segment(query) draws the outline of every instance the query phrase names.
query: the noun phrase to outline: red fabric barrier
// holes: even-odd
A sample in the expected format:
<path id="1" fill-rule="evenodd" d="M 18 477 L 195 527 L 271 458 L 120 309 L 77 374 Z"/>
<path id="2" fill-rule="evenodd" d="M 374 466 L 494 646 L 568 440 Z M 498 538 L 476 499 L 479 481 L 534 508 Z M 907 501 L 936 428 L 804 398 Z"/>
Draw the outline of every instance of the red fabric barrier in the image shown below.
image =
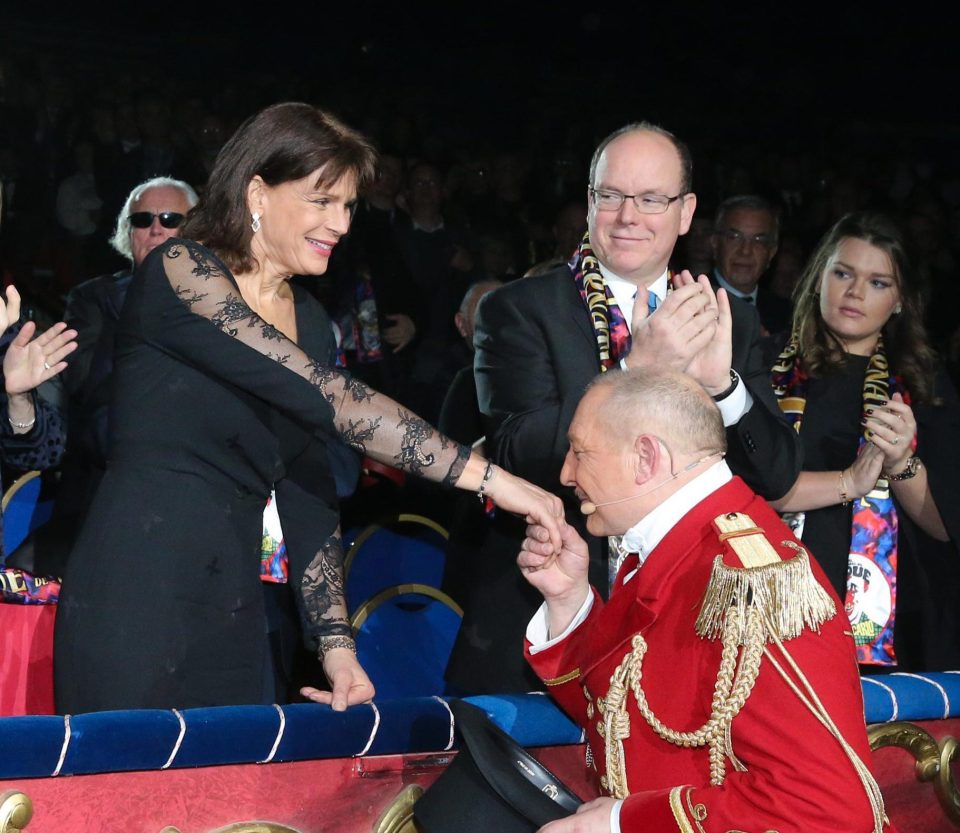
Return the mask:
<path id="1" fill-rule="evenodd" d="M 170 824 L 183 833 L 204 833 L 240 821 L 258 820 L 280 822 L 304 833 L 369 833 L 378 818 L 406 785 L 415 783 L 427 788 L 439 775 L 453 753 L 440 753 L 310 761 L 283 764 L 226 766 L 209 768 L 0 781 L 0 793 L 16 788 L 31 797 L 35 813 L 26 830 L 30 833 L 155 833 Z M 884 748 L 875 753 L 874 767 L 890 816 L 900 833 L 953 833 L 958 829 L 948 821 L 935 797 L 932 784 L 917 782 L 912 757 L 904 749 Z M 583 746 L 565 746 L 530 750 L 552 771 L 587 801 L 596 795 L 587 780 Z M 960 719 L 917 723 L 939 741 L 944 735 L 960 736 Z"/>
<path id="2" fill-rule="evenodd" d="M 52 714 L 54 710 L 53 687 L 53 633 L 57 605 L 34 605 L 0 604 L 0 716 L 35 714 Z"/>

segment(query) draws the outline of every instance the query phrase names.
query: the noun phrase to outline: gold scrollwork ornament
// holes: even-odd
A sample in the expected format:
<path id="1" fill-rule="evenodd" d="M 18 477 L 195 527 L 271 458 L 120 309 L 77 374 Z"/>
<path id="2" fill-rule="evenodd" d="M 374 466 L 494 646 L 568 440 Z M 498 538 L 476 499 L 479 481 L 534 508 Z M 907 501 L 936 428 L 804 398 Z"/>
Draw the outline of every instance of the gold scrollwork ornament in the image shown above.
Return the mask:
<path id="1" fill-rule="evenodd" d="M 925 730 L 909 722 L 897 721 L 892 723 L 878 724 L 868 727 L 868 737 L 872 751 L 885 747 L 894 746 L 907 750 L 915 759 L 915 771 L 917 779 L 922 782 L 932 782 L 936 796 L 945 814 L 955 826 L 960 826 L 960 790 L 954 780 L 951 766 L 954 761 L 960 761 L 960 745 L 952 736 L 945 737 L 940 744 Z"/>
<path id="2" fill-rule="evenodd" d="M 0 794 L 0 833 L 20 833 L 29 823 L 33 814 L 33 807 L 31 799 L 25 793 L 15 790 L 10 790 Z"/>
<path id="3" fill-rule="evenodd" d="M 424 793 L 424 788 L 416 784 L 409 784 L 393 800 L 373 826 L 373 833 L 416 833 L 417 829 L 414 820 L 414 804 Z"/>

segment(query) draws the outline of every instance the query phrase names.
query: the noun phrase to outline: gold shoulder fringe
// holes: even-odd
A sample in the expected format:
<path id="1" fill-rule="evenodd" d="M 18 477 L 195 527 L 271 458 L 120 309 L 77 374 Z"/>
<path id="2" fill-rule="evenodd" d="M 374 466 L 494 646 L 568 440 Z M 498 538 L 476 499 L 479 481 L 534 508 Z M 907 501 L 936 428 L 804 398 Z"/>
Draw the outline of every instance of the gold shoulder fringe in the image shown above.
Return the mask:
<path id="1" fill-rule="evenodd" d="M 806 550 L 794 542 L 783 542 L 797 552 L 790 560 L 782 560 L 764 534 L 745 514 L 733 513 L 716 518 L 714 524 L 721 533 L 721 537 L 740 559 L 745 567 L 732 567 L 725 565 L 721 554 L 715 558 L 711 575 L 695 626 L 698 636 L 713 640 L 722 636 L 728 611 L 735 607 L 741 627 L 736 641 L 745 645 L 748 608 L 755 607 L 761 612 L 764 625 L 764 642 L 794 639 L 805 627 L 817 633 L 823 623 L 836 615 L 836 605 L 813 575 Z"/>

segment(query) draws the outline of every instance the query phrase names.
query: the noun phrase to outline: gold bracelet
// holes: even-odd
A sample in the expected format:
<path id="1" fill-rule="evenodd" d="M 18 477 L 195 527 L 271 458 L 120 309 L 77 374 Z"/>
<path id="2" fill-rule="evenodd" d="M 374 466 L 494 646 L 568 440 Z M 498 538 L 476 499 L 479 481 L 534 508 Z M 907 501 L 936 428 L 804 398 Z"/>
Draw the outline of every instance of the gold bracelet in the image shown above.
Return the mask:
<path id="1" fill-rule="evenodd" d="M 844 476 L 844 470 L 839 470 L 839 493 L 841 505 L 844 506 L 848 505 L 850 501 Z"/>

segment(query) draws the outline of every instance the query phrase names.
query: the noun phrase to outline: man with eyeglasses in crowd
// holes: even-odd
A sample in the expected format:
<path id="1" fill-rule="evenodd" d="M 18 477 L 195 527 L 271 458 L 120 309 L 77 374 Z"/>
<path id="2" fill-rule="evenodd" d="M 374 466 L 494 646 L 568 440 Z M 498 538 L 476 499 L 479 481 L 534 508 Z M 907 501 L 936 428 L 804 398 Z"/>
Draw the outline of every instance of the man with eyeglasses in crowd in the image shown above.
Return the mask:
<path id="1" fill-rule="evenodd" d="M 156 177 L 137 185 L 129 194 L 118 216 L 111 246 L 131 264 L 127 268 L 88 280 L 74 288 L 68 295 L 64 318 L 78 333 L 78 347 L 61 377 L 68 396 L 67 448 L 62 465 L 62 475 L 52 521 L 33 534 L 8 560 L 13 564 L 41 575 L 62 575 L 66 559 L 106 466 L 108 435 L 107 421 L 116 334 L 122 308 L 133 274 L 150 252 L 166 240 L 176 235 L 188 212 L 198 200 L 195 190 L 185 182 L 167 177 Z"/>
<path id="2" fill-rule="evenodd" d="M 763 329 L 769 334 L 782 332 L 789 327 L 792 308 L 790 302 L 758 285 L 760 280 L 769 267 L 777 252 L 779 235 L 779 213 L 767 200 L 755 195 L 739 195 L 728 198 L 717 208 L 711 244 L 715 263 L 713 278 L 715 287 L 725 289 L 729 295 L 756 306 Z"/>
<path id="3" fill-rule="evenodd" d="M 586 535 L 584 517 L 572 490 L 560 488 L 559 477 L 567 447 L 567 430 L 587 383 L 603 369 L 665 367 L 685 372 L 702 384 L 720 406 L 727 431 L 730 466 L 756 491 L 770 500 L 786 493 L 799 475 L 800 459 L 795 436 L 780 416 L 758 351 L 759 323 L 754 309 L 713 290 L 707 276 L 669 275 L 668 264 L 678 237 L 688 231 L 697 204 L 692 187 L 692 163 L 687 148 L 669 132 L 646 122 L 620 128 L 600 143 L 591 162 L 588 189 L 588 231 L 570 264 L 505 286 L 487 296 L 480 305 L 475 332 L 475 369 L 480 409 L 485 421 L 488 454 L 501 466 L 559 494 L 568 505 L 568 521 L 589 540 L 591 584 L 608 588 L 611 576 L 606 543 Z M 447 674 L 453 684 L 493 691 L 520 690 L 538 685 L 522 661 L 524 627 L 539 603 L 512 563 L 523 537 L 522 522 L 496 516 L 491 544 L 464 606 L 464 621 L 450 666 L 478 669 L 473 677 Z"/>

